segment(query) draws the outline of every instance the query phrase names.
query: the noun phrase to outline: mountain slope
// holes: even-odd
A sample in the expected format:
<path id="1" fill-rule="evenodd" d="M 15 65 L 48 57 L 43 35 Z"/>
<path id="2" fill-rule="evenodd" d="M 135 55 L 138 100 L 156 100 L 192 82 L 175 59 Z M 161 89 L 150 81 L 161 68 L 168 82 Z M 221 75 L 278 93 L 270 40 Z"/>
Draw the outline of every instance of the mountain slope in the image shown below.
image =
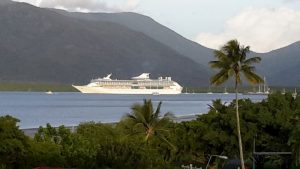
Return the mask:
<path id="1" fill-rule="evenodd" d="M 118 24 L 101 21 L 97 22 L 85 20 L 80 20 L 62 15 L 46 9 L 39 8 L 23 3 L 7 3 L 0 5 L 0 21 L 1 25 L 0 30 L 0 75 L 1 81 L 31 81 L 63 83 L 86 83 L 92 78 L 105 75 L 108 73 L 113 73 L 115 78 L 128 78 L 143 72 L 148 72 L 155 76 L 171 76 L 179 82 L 185 85 L 206 85 L 208 80 L 208 72 L 198 64 L 191 60 L 179 54 L 175 51 L 140 32 L 136 32 Z"/>
<path id="2" fill-rule="evenodd" d="M 141 15 L 133 13 L 117 13 L 113 14 L 101 13 L 91 13 L 87 14 L 81 13 L 71 13 L 64 11 L 59 11 L 59 13 L 77 18 L 88 20 L 101 21 L 107 21 L 120 24 L 137 31 L 142 32 L 160 42 L 166 45 L 175 50 L 181 54 L 195 61 L 200 64 L 211 73 L 208 74 L 211 76 L 212 72 L 208 65 L 208 62 L 214 59 L 213 56 L 213 50 L 204 47 L 198 44 L 188 40 L 171 30 L 156 22 L 152 19 L 146 16 Z M 261 64 L 256 65 L 260 74 L 266 77 L 269 84 L 278 86 L 291 86 L 300 85 L 300 78 L 297 72 L 300 70 L 300 42 L 297 42 L 286 47 L 279 49 L 266 53 L 259 54 L 252 52 L 249 56 L 261 56 L 263 59 Z"/>
<path id="3" fill-rule="evenodd" d="M 300 85 L 300 73 L 299 75 L 300 69 L 300 41 L 279 49 L 266 53 L 262 54 L 256 54 L 262 57 L 262 62 L 258 69 L 261 73 L 262 74 L 267 77 L 267 80 L 269 84 L 279 86 L 293 86 Z"/>
<path id="4" fill-rule="evenodd" d="M 119 24 L 127 27 L 131 29 L 136 31 L 141 32 L 154 39 L 164 44 L 181 54 L 199 63 L 206 68 L 208 68 L 208 62 L 213 58 L 213 54 L 212 49 L 207 48 L 187 39 L 168 28 L 158 23 L 149 17 L 135 13 L 87 13 L 69 12 L 62 10 L 51 9 L 61 14 L 77 18 L 86 20 L 99 21 L 105 21 Z"/>
<path id="5" fill-rule="evenodd" d="M 131 13 L 107 14 L 98 13 L 94 14 L 70 13 L 65 11 L 39 8 L 23 3 L 12 2 L 8 0 L 1 0 L 0 5 L 0 60 L 0 81 L 20 81 L 66 83 L 86 83 L 92 78 L 105 75 L 113 72 L 113 78 L 126 79 L 144 72 L 152 72 L 152 77 L 163 76 L 172 76 L 175 80 L 184 85 L 197 86 L 207 86 L 211 71 L 208 67 L 207 62 L 213 59 L 213 50 L 205 48 L 180 36 L 173 31 L 157 23 L 148 17 L 142 15 Z M 300 85 L 300 45 L 300 41 L 289 46 L 266 53 L 251 53 L 250 56 L 261 56 L 263 60 L 261 64 L 256 65 L 260 74 L 266 77 L 270 85 L 292 86 Z"/>

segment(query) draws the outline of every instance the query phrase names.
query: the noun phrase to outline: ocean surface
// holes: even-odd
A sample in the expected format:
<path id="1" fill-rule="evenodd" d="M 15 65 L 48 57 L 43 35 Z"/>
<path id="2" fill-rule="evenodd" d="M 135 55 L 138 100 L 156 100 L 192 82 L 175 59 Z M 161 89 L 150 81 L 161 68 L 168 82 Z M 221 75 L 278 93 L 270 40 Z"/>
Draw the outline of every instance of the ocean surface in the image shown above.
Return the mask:
<path id="1" fill-rule="evenodd" d="M 53 126 L 65 125 L 66 126 L 75 126 L 83 122 L 93 121 L 106 123 L 107 122 L 118 122 L 125 114 L 130 112 L 130 107 L 136 103 L 142 103 L 144 99 L 152 99 L 155 107 L 159 101 L 162 101 L 162 105 L 161 110 L 162 114 L 167 112 L 171 112 L 176 116 L 182 116 L 207 113 L 208 109 L 208 104 L 212 104 L 212 100 L 219 99 L 227 103 L 231 102 L 235 96 L 234 94 L 208 94 L 204 93 L 198 94 L 162 95 L 155 96 L 151 95 L 120 95 L 69 93 L 58 93 L 48 94 L 41 92 L 0 92 L 0 116 L 9 115 L 16 117 L 21 121 L 18 125 L 19 125 L 21 129 L 34 128 L 41 126 L 45 126 L 48 122 Z M 247 95 L 239 94 L 239 98 L 249 98 L 254 101 L 259 101 L 267 97 L 266 96 L 260 95 Z"/>

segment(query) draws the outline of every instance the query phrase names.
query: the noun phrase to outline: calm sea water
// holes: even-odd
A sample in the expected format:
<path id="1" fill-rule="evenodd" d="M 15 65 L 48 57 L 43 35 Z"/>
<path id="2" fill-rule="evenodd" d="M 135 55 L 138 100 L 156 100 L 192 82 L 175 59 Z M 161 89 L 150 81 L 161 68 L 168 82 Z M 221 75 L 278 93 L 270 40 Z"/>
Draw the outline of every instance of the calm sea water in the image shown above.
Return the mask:
<path id="1" fill-rule="evenodd" d="M 159 101 L 163 101 L 161 109 L 162 113 L 171 112 L 177 116 L 206 113 L 208 110 L 208 104 L 211 104 L 212 100 L 220 98 L 225 102 L 231 102 L 235 96 L 234 94 L 212 94 L 210 95 L 205 93 L 199 94 L 164 95 L 155 96 L 149 95 L 110 95 L 92 94 L 70 93 L 55 93 L 51 95 L 40 92 L 0 92 L 0 116 L 7 115 L 13 116 L 21 120 L 19 124 L 20 128 L 35 128 L 40 126 L 44 126 L 48 123 L 54 126 L 64 125 L 67 126 L 72 126 L 77 125 L 82 122 L 92 121 L 99 122 L 115 122 L 120 120 L 124 114 L 130 112 L 130 106 L 135 103 L 142 103 L 144 99 L 152 99 L 155 107 Z M 244 95 L 240 94 L 239 98 L 249 98 L 255 101 L 259 101 L 265 98 L 267 96 L 255 95 Z"/>

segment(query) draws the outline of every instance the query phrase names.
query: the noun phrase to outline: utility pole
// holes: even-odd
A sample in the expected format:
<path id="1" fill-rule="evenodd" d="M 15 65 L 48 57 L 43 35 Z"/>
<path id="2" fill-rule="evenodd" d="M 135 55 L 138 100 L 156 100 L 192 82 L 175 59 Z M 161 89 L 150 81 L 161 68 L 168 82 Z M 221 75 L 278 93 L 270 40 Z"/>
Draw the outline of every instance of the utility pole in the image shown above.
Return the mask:
<path id="1" fill-rule="evenodd" d="M 254 153 L 256 152 L 255 147 L 255 143 L 256 139 L 255 141 L 256 137 L 255 135 L 254 137 L 253 150 L 253 169 L 255 169 L 255 158 Z"/>

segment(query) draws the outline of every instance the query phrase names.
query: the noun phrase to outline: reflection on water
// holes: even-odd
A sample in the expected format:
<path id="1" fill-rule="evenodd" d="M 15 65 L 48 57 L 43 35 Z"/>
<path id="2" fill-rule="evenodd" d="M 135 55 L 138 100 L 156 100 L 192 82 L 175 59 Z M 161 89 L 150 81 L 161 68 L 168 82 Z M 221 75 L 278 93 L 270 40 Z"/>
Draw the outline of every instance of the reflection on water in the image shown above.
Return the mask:
<path id="1" fill-rule="evenodd" d="M 49 123 L 55 126 L 63 125 L 70 126 L 77 125 L 81 122 L 93 121 L 98 122 L 115 122 L 120 120 L 124 114 L 130 112 L 130 106 L 135 103 L 142 103 L 144 99 L 151 99 L 156 106 L 159 101 L 163 102 L 161 109 L 162 113 L 171 112 L 177 116 L 195 114 L 206 113 L 208 109 L 208 104 L 211 104 L 211 100 L 220 99 L 225 102 L 231 102 L 235 95 L 233 94 L 209 94 L 204 93 L 200 94 L 163 95 L 156 96 L 148 95 L 112 95 L 92 94 L 70 93 L 55 93 L 51 95 L 40 92 L 0 92 L 0 116 L 6 115 L 8 114 L 21 120 L 20 124 L 20 128 L 34 128 Z M 249 98 L 254 101 L 259 101 L 265 98 L 267 96 L 259 95 L 239 95 L 239 98 Z"/>

